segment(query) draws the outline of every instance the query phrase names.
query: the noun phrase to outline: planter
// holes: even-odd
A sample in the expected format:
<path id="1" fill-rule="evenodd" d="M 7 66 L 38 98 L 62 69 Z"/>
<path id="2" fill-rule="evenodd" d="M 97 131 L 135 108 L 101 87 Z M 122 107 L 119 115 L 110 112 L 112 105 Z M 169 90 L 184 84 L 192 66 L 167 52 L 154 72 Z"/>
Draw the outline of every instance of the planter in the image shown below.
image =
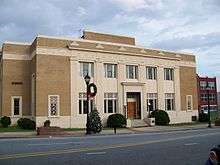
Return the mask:
<path id="1" fill-rule="evenodd" d="M 37 130 L 37 135 L 62 135 L 66 134 L 63 129 L 62 129 L 59 127 L 38 127 Z"/>
<path id="2" fill-rule="evenodd" d="M 146 120 L 145 120 L 148 125 L 151 126 L 155 126 L 155 118 L 146 118 Z"/>

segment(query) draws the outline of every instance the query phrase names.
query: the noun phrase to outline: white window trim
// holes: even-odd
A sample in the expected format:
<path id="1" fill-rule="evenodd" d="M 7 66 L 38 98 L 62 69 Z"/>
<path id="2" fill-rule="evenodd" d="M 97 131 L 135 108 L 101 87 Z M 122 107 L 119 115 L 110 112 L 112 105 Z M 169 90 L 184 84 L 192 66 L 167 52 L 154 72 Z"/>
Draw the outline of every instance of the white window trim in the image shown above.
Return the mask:
<path id="1" fill-rule="evenodd" d="M 48 95 L 48 117 L 53 118 L 61 117 L 60 116 L 60 99 L 59 95 Z M 57 111 L 57 115 L 55 116 L 51 116 L 50 113 L 50 97 L 53 96 L 51 97 L 56 96 L 58 98 L 58 102 L 57 107 L 58 105 Z"/>
<path id="2" fill-rule="evenodd" d="M 126 79 L 131 79 L 134 80 L 132 79 L 138 80 L 139 78 L 139 69 L 138 65 L 126 65 L 126 75 Z M 130 78 L 129 75 L 130 71 L 129 73 L 129 69 L 127 69 L 129 66 L 132 66 L 133 76 L 133 78 Z M 136 70 L 135 70 L 137 67 L 137 76 L 136 74 Z"/>
<path id="3" fill-rule="evenodd" d="M 88 70 L 88 74 L 90 77 L 94 77 L 94 62 L 89 62 L 82 61 L 78 62 L 80 63 L 80 76 L 83 77 L 83 65 L 84 63 L 88 63 L 89 67 Z M 93 72 L 92 73 L 92 68 L 93 68 Z M 92 66 L 93 64 L 93 67 Z"/>
<path id="4" fill-rule="evenodd" d="M 175 94 L 173 93 L 165 93 L 165 110 L 168 111 L 175 111 L 176 110 L 175 99 Z M 173 104 L 171 104 L 171 110 L 167 110 L 167 106 L 166 101 L 167 100 L 169 99 L 172 99 L 173 100 Z M 166 94 L 171 94 L 171 96 L 167 97 L 166 98 Z"/>
<path id="5" fill-rule="evenodd" d="M 83 101 L 86 101 L 88 99 L 85 97 L 79 97 L 78 100 L 78 110 L 77 115 L 81 115 L 87 115 L 87 113 L 83 113 L 84 111 L 83 110 L 84 106 L 83 108 Z M 94 108 L 94 106 L 95 100 L 93 99 L 89 99 L 89 106 L 88 104 L 89 108 L 89 113 L 92 111 L 90 110 Z M 81 111 L 82 113 L 80 114 L 79 111 L 79 102 L 81 99 Z M 91 103 L 93 100 L 93 105 L 91 108 Z M 85 93 L 83 92 L 79 92 L 83 94 Z"/>
<path id="6" fill-rule="evenodd" d="M 117 64 L 109 63 L 104 63 L 104 70 L 105 74 L 104 72 L 105 78 L 110 79 L 117 79 Z M 108 73 L 107 66 L 110 65 L 111 65 L 112 71 L 112 73 L 113 77 L 108 77 Z M 114 76 L 115 74 L 115 78 Z"/>
<path id="7" fill-rule="evenodd" d="M 186 95 L 186 110 L 188 111 L 192 111 L 193 109 L 193 100 L 192 95 Z M 191 109 L 188 109 L 188 99 L 190 96 L 191 104 Z"/>
<path id="8" fill-rule="evenodd" d="M 12 117 L 21 117 L 22 115 L 22 96 L 12 96 L 11 99 L 11 111 Z M 19 115 L 14 115 L 14 100 L 15 98 L 19 98 L 20 99 L 19 102 Z"/>
<path id="9" fill-rule="evenodd" d="M 146 79 L 149 80 L 157 80 L 157 67 L 153 66 L 146 66 L 146 70 L 145 68 L 146 72 Z M 149 78 L 148 69 L 152 69 L 152 75 L 153 73 L 152 78 L 152 79 Z"/>

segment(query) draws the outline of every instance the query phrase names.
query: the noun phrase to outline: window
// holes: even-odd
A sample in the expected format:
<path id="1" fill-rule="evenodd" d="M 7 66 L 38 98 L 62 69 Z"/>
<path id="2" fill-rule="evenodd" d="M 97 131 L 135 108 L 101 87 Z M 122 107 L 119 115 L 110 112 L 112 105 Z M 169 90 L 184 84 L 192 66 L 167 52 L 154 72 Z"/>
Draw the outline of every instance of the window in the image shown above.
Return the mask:
<path id="1" fill-rule="evenodd" d="M 116 113 L 117 105 L 117 93 L 104 93 L 104 113 Z"/>
<path id="2" fill-rule="evenodd" d="M 93 63 L 85 62 L 80 62 L 80 74 L 83 78 L 84 77 L 88 74 L 89 76 L 94 77 L 94 64 Z"/>
<path id="3" fill-rule="evenodd" d="M 151 110 L 149 111 L 153 111 L 157 109 L 157 93 L 147 93 L 147 107 L 148 111 Z"/>
<path id="4" fill-rule="evenodd" d="M 12 112 L 12 116 L 21 116 L 22 114 L 22 97 L 20 96 L 12 96 L 11 102 Z"/>
<path id="5" fill-rule="evenodd" d="M 215 89 L 215 82 L 208 82 L 208 85 L 210 89 Z"/>
<path id="6" fill-rule="evenodd" d="M 206 85 L 207 87 L 206 82 L 207 81 L 200 81 L 200 88 L 202 89 L 206 89 Z"/>
<path id="7" fill-rule="evenodd" d="M 214 94 L 209 94 L 209 100 L 211 101 L 215 101 L 215 99 L 216 95 Z"/>
<path id="8" fill-rule="evenodd" d="M 87 114 L 87 100 L 86 93 L 79 93 L 79 114 Z M 92 111 L 93 107 L 93 100 L 89 100 L 89 107 L 90 113 Z"/>
<path id="9" fill-rule="evenodd" d="M 117 70 L 116 71 L 117 65 L 113 64 L 104 64 L 105 73 L 105 77 L 108 78 L 116 78 L 116 74 Z"/>
<path id="10" fill-rule="evenodd" d="M 187 104 L 187 109 L 188 111 L 193 110 L 192 101 L 192 95 L 187 95 L 186 98 L 186 104 L 187 102 L 186 106 Z"/>
<path id="11" fill-rule="evenodd" d="M 126 78 L 129 79 L 137 79 L 138 77 L 138 66 L 132 65 L 126 65 Z"/>
<path id="12" fill-rule="evenodd" d="M 146 78 L 149 79 L 155 80 L 156 79 L 156 75 L 157 69 L 156 67 L 146 67 Z"/>
<path id="13" fill-rule="evenodd" d="M 164 80 L 173 80 L 173 76 L 174 78 L 173 74 L 175 74 L 172 72 L 174 72 L 172 68 L 164 68 Z"/>
<path id="14" fill-rule="evenodd" d="M 208 94 L 200 94 L 200 97 L 202 101 L 208 101 Z M 216 95 L 212 93 L 210 94 L 209 95 L 209 101 L 215 101 L 216 99 Z"/>
<path id="15" fill-rule="evenodd" d="M 59 99 L 59 95 L 48 95 L 48 116 L 51 117 L 55 117 L 59 116 L 59 102 L 60 104 Z"/>
<path id="16" fill-rule="evenodd" d="M 207 101 L 207 95 L 205 94 L 200 94 L 200 97 L 202 101 Z"/>
<path id="17" fill-rule="evenodd" d="M 165 110 L 170 111 L 170 110 L 174 110 L 175 109 L 174 104 L 174 94 L 172 93 L 166 93 L 165 96 Z"/>

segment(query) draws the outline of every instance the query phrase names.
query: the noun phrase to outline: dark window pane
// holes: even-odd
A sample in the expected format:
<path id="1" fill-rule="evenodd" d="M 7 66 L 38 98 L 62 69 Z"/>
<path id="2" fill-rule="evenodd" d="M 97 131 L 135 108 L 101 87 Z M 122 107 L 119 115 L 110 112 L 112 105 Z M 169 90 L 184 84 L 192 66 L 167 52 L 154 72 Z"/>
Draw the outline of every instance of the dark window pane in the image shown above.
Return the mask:
<path id="1" fill-rule="evenodd" d="M 108 113 L 113 113 L 113 100 L 108 100 Z"/>
<path id="2" fill-rule="evenodd" d="M 114 113 L 116 113 L 117 109 L 117 102 L 118 101 L 114 100 Z"/>
<path id="3" fill-rule="evenodd" d="M 87 112 L 87 101 L 85 100 L 83 100 L 83 114 L 86 114 Z"/>
<path id="4" fill-rule="evenodd" d="M 82 104 L 81 106 L 82 102 L 81 99 L 80 101 L 79 99 L 79 114 L 82 114 Z"/>
<path id="5" fill-rule="evenodd" d="M 107 113 L 107 100 L 104 100 L 104 113 Z"/>
<path id="6" fill-rule="evenodd" d="M 90 100 L 90 113 L 93 109 L 93 100 Z"/>
<path id="7" fill-rule="evenodd" d="M 19 115 L 20 107 L 20 99 L 18 98 L 14 98 L 14 115 Z"/>

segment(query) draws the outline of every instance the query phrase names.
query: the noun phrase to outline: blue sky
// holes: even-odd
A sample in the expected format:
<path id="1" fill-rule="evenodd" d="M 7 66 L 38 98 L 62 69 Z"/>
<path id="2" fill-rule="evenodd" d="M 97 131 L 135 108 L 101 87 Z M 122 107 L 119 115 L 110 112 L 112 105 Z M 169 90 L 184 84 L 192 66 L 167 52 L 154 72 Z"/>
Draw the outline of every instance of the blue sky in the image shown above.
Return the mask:
<path id="1" fill-rule="evenodd" d="M 58 36 L 79 37 L 81 29 L 131 36 L 136 38 L 137 44 L 149 48 L 153 48 L 171 50 L 183 52 L 189 52 L 195 54 L 197 59 L 197 69 L 199 74 L 205 76 L 215 76 L 219 79 L 220 75 L 220 0 L 77 0 L 4 0 L 0 0 L 0 45 L 5 41 L 12 41 L 31 42 L 37 34 Z M 220 88 L 220 84 L 218 80 L 218 85 Z"/>

